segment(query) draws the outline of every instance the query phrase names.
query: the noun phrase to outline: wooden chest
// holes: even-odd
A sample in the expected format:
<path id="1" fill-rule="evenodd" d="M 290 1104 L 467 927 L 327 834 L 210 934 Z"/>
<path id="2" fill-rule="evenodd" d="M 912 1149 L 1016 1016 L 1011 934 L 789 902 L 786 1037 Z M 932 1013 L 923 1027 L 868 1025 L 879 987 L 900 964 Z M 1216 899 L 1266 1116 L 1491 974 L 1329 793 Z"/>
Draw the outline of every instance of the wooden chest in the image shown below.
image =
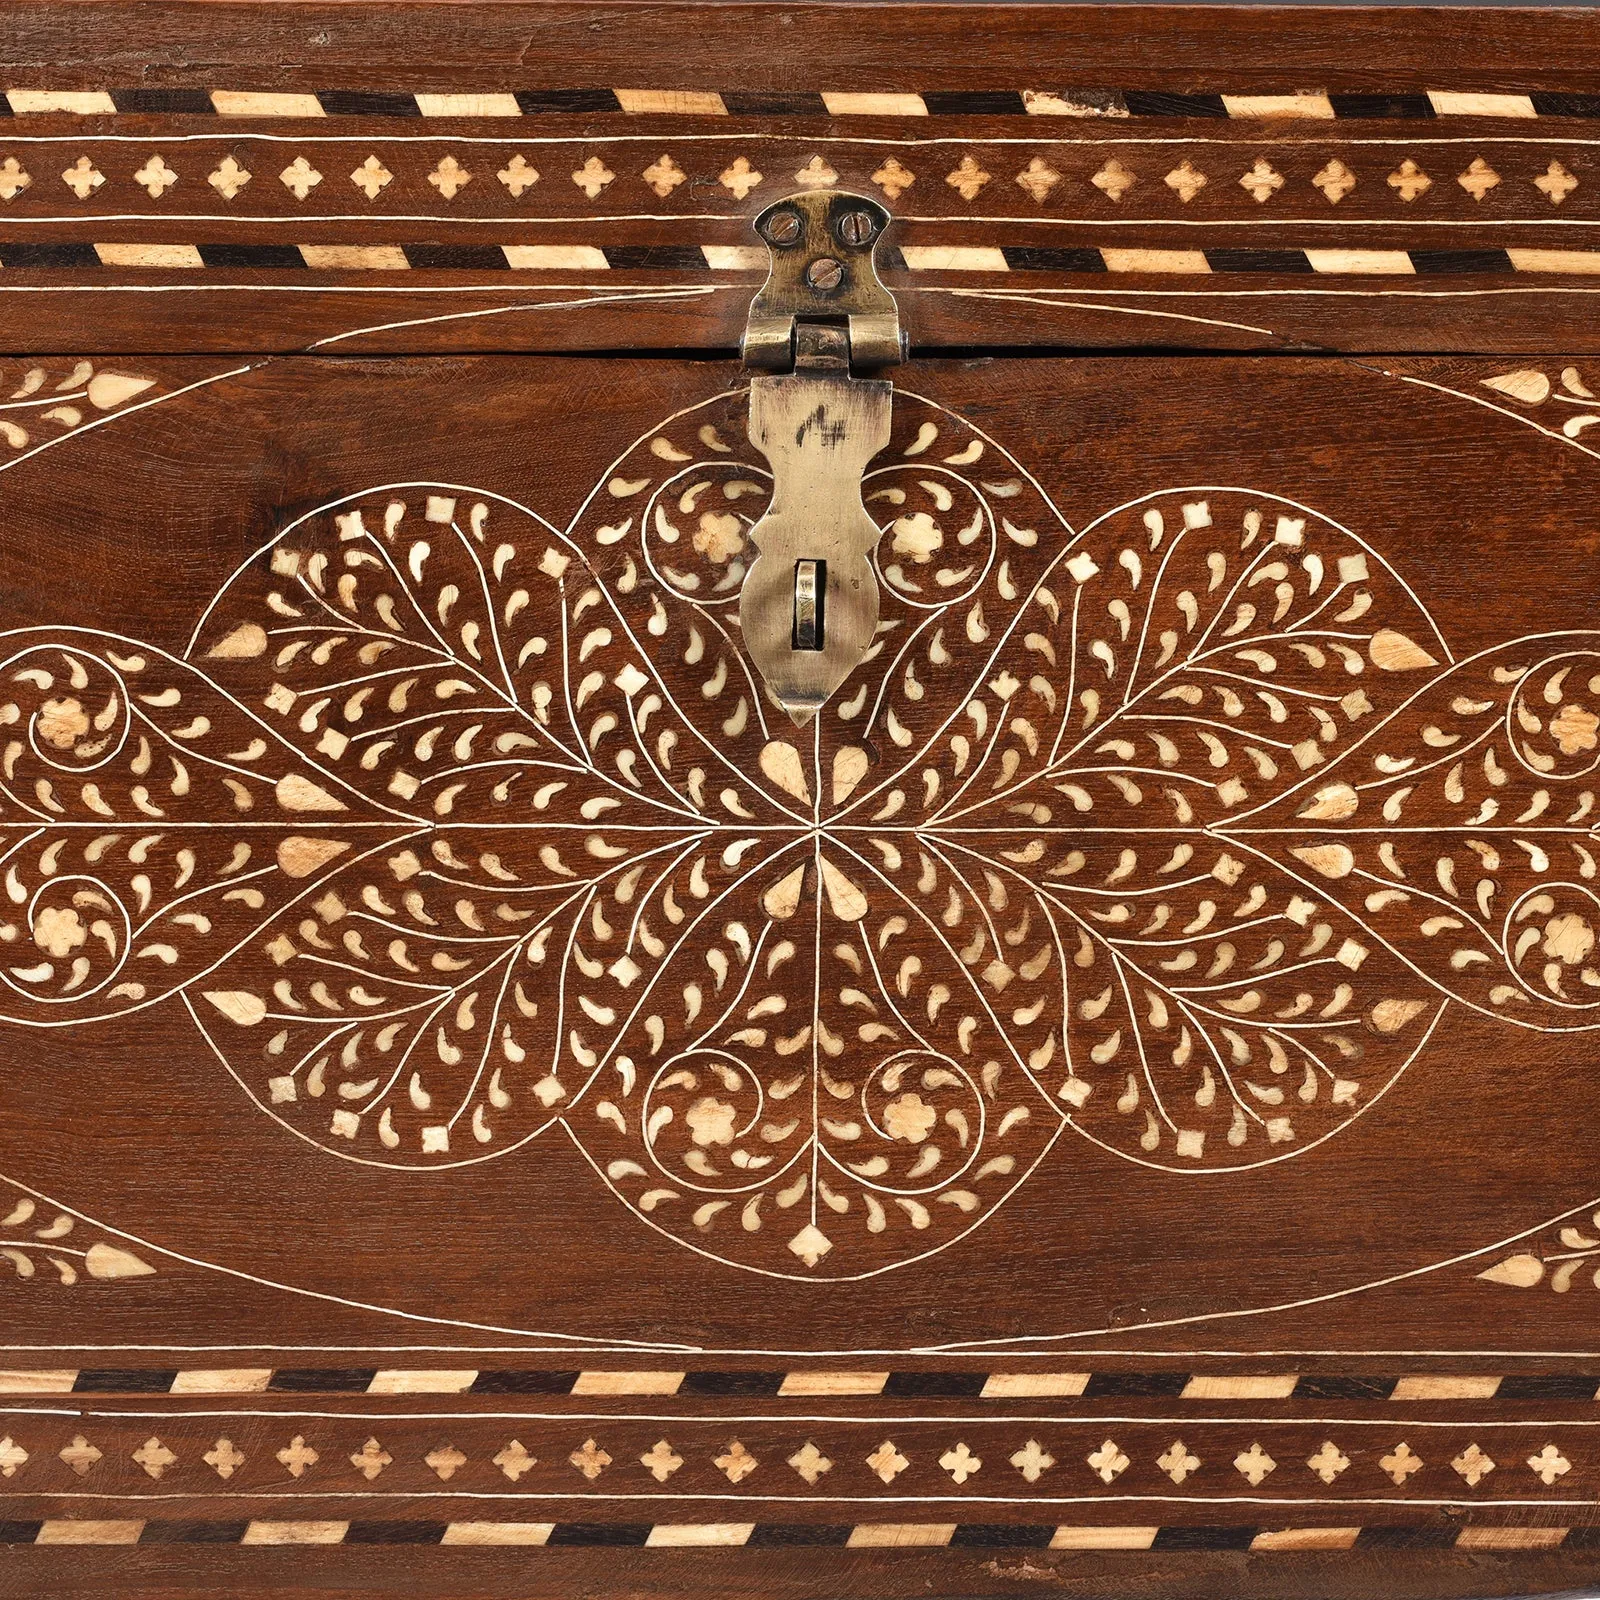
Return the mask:
<path id="1" fill-rule="evenodd" d="M 1490 1596 L 1569 1590 L 1600 1578 L 1600 637 L 1595 616 L 1600 514 L 1600 19 L 1562 10 L 683 3 L 3 3 L 0 19 L 0 838 L 0 1594 Z"/>

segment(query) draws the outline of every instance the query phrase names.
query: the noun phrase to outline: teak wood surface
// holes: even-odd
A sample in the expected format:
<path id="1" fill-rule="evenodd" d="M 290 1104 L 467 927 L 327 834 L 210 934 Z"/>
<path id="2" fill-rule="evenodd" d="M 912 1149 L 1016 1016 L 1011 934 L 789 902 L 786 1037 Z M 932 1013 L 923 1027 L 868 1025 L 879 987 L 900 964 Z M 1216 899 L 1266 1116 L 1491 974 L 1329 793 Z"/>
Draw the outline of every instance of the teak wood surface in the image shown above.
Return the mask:
<path id="1" fill-rule="evenodd" d="M 1560 8 L 670 4 L 85 4 L 0 4 L 0 631 L 0 1594 L 618 1596 L 1514 1596 L 1600 1583 L 1600 1185 L 1594 1158 L 1600 989 L 1600 635 L 1595 628 L 1600 360 L 1600 22 Z M 879 262 L 909 338 L 886 446 L 866 470 L 881 618 L 871 651 L 803 727 L 771 700 L 741 640 L 739 602 L 773 475 L 752 442 L 739 336 L 768 259 L 750 219 L 803 189 L 869 193 L 892 215 Z"/>

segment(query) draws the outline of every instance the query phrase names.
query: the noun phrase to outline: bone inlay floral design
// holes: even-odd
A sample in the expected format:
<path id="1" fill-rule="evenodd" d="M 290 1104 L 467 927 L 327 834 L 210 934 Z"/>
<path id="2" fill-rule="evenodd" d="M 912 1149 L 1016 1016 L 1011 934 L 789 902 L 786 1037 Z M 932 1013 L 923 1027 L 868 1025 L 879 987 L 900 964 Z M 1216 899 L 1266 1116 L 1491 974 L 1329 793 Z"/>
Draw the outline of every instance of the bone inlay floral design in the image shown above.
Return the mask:
<path id="1" fill-rule="evenodd" d="M 181 657 L 136 640 L 50 626 L 10 634 L 0 675 L 0 1013 L 24 1026 L 77 1025 L 179 1003 L 261 1110 L 334 1155 L 393 1170 L 541 1156 L 535 1138 L 559 1122 L 616 1194 L 653 1227 L 727 1263 L 802 1279 L 859 1276 L 928 1255 L 980 1223 L 1043 1162 L 1074 1159 L 1069 1130 L 1133 1161 L 1178 1171 L 1252 1166 L 1300 1153 L 1370 1109 L 1455 1004 L 1538 1031 L 1600 1026 L 1593 775 L 1600 762 L 1600 635 L 1539 635 L 1458 662 L 1405 580 L 1359 536 L 1289 499 L 1227 486 L 1158 491 L 1075 532 L 1004 449 L 943 409 L 900 393 L 893 441 L 863 486 L 879 522 L 883 617 L 874 649 L 803 736 L 763 698 L 737 637 L 739 591 L 769 481 L 728 395 L 670 418 L 614 463 L 565 532 L 514 500 L 468 487 L 414 482 L 362 490 L 294 521 L 221 587 Z"/>

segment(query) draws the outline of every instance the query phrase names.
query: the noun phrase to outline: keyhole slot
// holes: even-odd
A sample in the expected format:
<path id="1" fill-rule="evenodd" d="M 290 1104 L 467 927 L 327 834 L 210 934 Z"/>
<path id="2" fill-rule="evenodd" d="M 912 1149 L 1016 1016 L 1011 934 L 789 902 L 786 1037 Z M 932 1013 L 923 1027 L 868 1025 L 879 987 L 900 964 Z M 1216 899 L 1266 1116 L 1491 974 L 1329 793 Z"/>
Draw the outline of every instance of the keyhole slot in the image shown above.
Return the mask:
<path id="1" fill-rule="evenodd" d="M 825 647 L 825 607 L 827 583 L 827 562 L 809 559 L 796 560 L 794 572 L 791 648 L 796 651 L 822 651 Z"/>

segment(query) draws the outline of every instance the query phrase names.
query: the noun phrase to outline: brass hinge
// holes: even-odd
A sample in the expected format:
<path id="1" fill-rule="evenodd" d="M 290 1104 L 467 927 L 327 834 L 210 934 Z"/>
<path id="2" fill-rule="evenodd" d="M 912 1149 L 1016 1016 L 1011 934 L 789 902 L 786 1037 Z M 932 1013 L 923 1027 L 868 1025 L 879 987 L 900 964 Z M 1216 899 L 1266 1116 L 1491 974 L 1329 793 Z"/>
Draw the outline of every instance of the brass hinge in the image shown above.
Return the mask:
<path id="1" fill-rule="evenodd" d="M 773 469 L 770 508 L 751 531 L 758 554 L 744 581 L 740 612 L 745 645 L 775 698 L 802 727 L 859 663 L 873 639 L 879 612 L 878 580 L 871 558 L 879 533 L 862 503 L 861 480 L 869 461 L 889 442 L 893 386 L 885 379 L 854 376 L 903 362 L 906 349 L 894 299 L 877 275 L 875 256 L 890 214 L 871 198 L 833 191 L 810 191 L 776 201 L 754 223 L 770 250 L 770 276 L 752 301 L 743 344 L 745 366 L 761 374 L 751 379 L 749 436 Z"/>

